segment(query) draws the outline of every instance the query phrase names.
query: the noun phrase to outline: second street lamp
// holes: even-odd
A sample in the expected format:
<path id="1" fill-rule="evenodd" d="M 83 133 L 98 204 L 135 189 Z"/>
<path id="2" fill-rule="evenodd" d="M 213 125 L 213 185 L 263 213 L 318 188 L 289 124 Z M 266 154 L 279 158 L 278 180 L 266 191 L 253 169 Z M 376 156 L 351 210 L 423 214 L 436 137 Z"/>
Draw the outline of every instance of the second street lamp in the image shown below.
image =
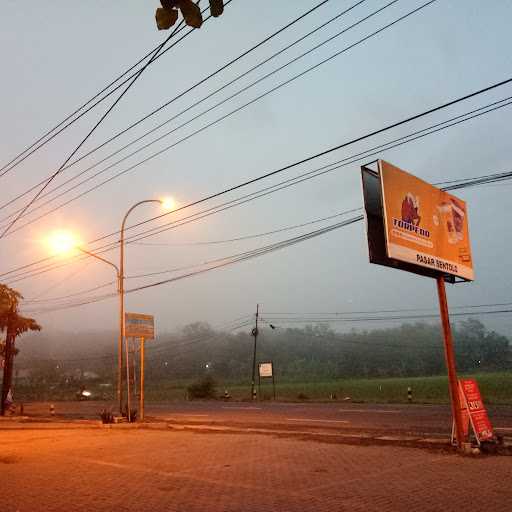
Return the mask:
<path id="1" fill-rule="evenodd" d="M 121 390 L 122 386 L 122 344 L 125 343 L 126 353 L 126 367 L 127 389 L 127 417 L 129 421 L 131 420 L 129 371 L 128 360 L 128 347 L 125 338 L 125 321 L 124 282 L 125 278 L 124 265 L 125 258 L 124 256 L 125 232 L 127 219 L 134 209 L 141 205 L 149 203 L 159 203 L 165 210 L 172 210 L 174 207 L 174 201 L 169 197 L 164 199 L 151 199 L 139 201 L 129 208 L 122 220 L 120 235 L 120 253 L 119 276 L 120 317 L 120 343 L 118 349 L 118 389 Z M 119 400 L 120 398 L 120 408 L 122 412 L 122 392 L 120 391 Z"/>

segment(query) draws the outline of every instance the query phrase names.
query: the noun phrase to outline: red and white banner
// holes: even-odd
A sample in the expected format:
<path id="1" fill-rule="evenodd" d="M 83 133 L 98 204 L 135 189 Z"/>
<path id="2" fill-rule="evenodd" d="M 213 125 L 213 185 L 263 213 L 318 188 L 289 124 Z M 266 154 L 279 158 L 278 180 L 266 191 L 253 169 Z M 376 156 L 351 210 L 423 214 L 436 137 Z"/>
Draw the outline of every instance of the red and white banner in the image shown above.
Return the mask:
<path id="1" fill-rule="evenodd" d="M 468 416 L 478 441 L 484 441 L 492 439 L 494 435 L 493 429 L 490 421 L 479 390 L 477 382 L 473 379 L 461 379 L 459 382 L 459 388 L 465 426 L 466 430 L 466 421 L 467 416 L 464 415 L 464 409 Z"/>

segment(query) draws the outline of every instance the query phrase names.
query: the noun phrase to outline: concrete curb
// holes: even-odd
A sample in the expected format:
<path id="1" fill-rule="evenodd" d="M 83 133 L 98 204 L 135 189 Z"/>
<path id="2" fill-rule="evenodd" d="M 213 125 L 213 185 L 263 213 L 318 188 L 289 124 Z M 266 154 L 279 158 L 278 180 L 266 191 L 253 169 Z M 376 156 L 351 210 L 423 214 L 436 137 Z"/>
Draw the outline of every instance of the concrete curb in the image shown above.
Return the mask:
<path id="1" fill-rule="evenodd" d="M 36 430 L 40 431 L 59 430 L 149 430 L 183 432 L 192 432 L 200 434 L 222 434 L 269 435 L 281 437 L 295 438 L 326 443 L 366 446 L 375 445 L 430 449 L 434 449 L 452 453 L 455 451 L 446 435 L 440 434 L 428 437 L 417 435 L 387 435 L 365 432 L 356 433 L 351 432 L 293 429 L 283 429 L 275 425 L 271 428 L 248 426 L 205 425 L 178 423 L 167 421 L 150 421 L 139 423 L 104 424 L 99 420 L 55 420 L 57 419 L 39 421 L 31 419 L 17 417 L 17 418 L 3 418 L 0 422 L 0 430 Z M 501 455 L 512 455 L 512 445 L 506 444 L 502 451 Z"/>

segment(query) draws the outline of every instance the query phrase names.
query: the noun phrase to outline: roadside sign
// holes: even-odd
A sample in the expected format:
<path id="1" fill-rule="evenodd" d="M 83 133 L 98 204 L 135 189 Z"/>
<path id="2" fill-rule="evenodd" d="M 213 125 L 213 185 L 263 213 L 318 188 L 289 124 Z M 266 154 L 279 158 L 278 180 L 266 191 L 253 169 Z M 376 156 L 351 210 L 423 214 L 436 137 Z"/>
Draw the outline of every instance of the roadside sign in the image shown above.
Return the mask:
<path id="1" fill-rule="evenodd" d="M 459 382 L 460 389 L 464 399 L 464 403 L 469 414 L 469 417 L 476 437 L 478 441 L 483 441 L 492 439 L 494 435 L 492 426 L 487 414 L 477 383 L 474 379 L 461 379 Z"/>
<path id="2" fill-rule="evenodd" d="M 473 280 L 474 276 L 469 237 L 467 210 L 466 202 L 382 160 L 379 160 L 379 170 L 382 187 L 382 191 L 387 253 L 390 258 L 460 277 L 466 280 Z"/>
<path id="3" fill-rule="evenodd" d="M 135 313 L 125 313 L 125 337 L 144 338 L 145 340 L 154 339 L 154 317 L 150 315 Z"/>
<path id="4" fill-rule="evenodd" d="M 494 436 L 493 429 L 489 419 L 476 381 L 472 379 L 462 379 L 458 381 L 461 410 L 461 414 L 463 421 L 464 439 L 466 440 L 469 433 L 469 426 L 471 425 L 473 431 L 476 439 L 479 445 L 483 441 L 492 440 Z M 455 434 L 454 425 L 452 428 L 452 442 Z"/>
<path id="5" fill-rule="evenodd" d="M 273 375 L 273 371 L 272 362 L 267 362 L 263 363 L 259 363 L 259 376 L 262 377 L 272 377 Z"/>
<path id="6" fill-rule="evenodd" d="M 436 279 L 438 293 L 451 405 L 458 448 L 462 448 L 463 439 L 467 436 L 464 431 L 464 420 L 461 408 L 453 345 L 453 337 L 450 324 L 445 282 L 470 281 L 474 279 L 473 264 L 470 246 L 466 202 L 382 160 L 361 166 L 362 185 L 369 255 L 370 262 Z M 371 167 L 376 162 L 377 170 Z"/>

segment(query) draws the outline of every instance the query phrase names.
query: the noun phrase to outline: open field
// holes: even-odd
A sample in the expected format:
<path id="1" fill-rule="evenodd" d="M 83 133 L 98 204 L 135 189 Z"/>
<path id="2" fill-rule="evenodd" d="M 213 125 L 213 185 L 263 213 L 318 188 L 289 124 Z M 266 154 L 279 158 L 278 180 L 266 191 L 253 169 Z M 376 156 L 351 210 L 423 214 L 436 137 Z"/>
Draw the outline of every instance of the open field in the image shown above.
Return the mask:
<path id="1" fill-rule="evenodd" d="M 334 399 L 341 401 L 348 397 L 355 402 L 382 403 L 407 403 L 407 388 L 411 386 L 414 403 L 444 404 L 449 402 L 447 378 L 443 376 L 427 377 L 352 379 L 344 379 L 315 382 L 281 382 L 276 378 L 276 387 L 277 401 L 329 401 Z M 512 404 L 512 372 L 463 375 L 464 377 L 477 379 L 485 401 L 489 404 Z M 187 387 L 192 381 L 164 381 L 156 382 L 146 381 L 146 401 L 151 402 L 159 402 L 187 400 Z M 71 388 L 38 389 L 36 394 L 20 386 L 16 390 L 17 401 L 30 400 L 57 401 L 74 399 L 77 389 Z M 250 400 L 250 384 L 227 383 L 217 380 L 217 394 L 221 398 L 226 388 L 234 401 Z M 267 400 L 272 398 L 272 383 L 266 383 L 261 386 L 260 399 Z M 102 397 L 103 390 L 91 383 L 89 387 L 96 397 Z M 113 399 L 112 387 L 104 398 Z"/>
<path id="2" fill-rule="evenodd" d="M 321 382 L 286 382 L 282 383 L 276 380 L 276 392 L 278 400 L 287 401 L 295 401 L 308 400 L 321 401 L 330 400 L 331 393 L 338 400 L 343 400 L 348 396 L 352 401 L 378 403 L 408 403 L 407 388 L 411 387 L 413 395 L 413 403 L 426 403 L 441 404 L 449 402 L 447 377 L 441 376 L 426 377 L 367 379 L 344 379 Z M 469 378 L 476 378 L 486 403 L 491 404 L 512 404 L 512 371 L 501 373 L 483 373 L 463 376 Z M 145 395 L 149 401 L 181 400 L 187 397 L 186 387 L 185 383 L 162 382 L 157 389 L 151 389 L 149 385 Z M 219 381 L 218 392 L 221 396 L 226 388 L 234 400 L 244 400 L 250 398 L 250 385 L 228 384 L 223 385 Z M 272 395 L 272 385 L 267 383 L 261 386 L 261 399 L 270 399 Z"/>

